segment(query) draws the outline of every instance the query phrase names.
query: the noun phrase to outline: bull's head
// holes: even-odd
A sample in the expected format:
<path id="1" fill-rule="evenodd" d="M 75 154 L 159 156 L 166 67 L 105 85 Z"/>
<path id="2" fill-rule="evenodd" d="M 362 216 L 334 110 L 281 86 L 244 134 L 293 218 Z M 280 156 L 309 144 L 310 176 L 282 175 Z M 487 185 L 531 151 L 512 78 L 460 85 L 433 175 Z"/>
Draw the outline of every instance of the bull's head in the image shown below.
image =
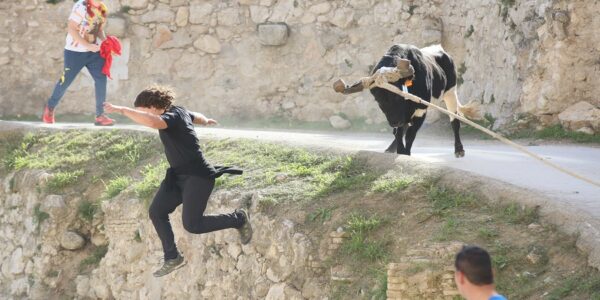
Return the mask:
<path id="1" fill-rule="evenodd" d="M 414 69 L 409 60 L 392 56 L 385 56 L 379 63 L 377 68 L 370 77 L 366 77 L 351 85 L 347 85 L 342 79 L 337 80 L 333 86 L 335 91 L 340 93 L 347 94 L 356 93 L 368 88 L 371 92 L 381 109 L 384 113 L 388 122 L 391 127 L 402 127 L 406 122 L 408 118 L 405 114 L 408 110 L 406 101 L 401 96 L 386 90 L 379 88 L 374 85 L 376 78 L 381 77 L 390 83 L 394 83 L 401 81 L 411 80 L 414 75 Z"/>

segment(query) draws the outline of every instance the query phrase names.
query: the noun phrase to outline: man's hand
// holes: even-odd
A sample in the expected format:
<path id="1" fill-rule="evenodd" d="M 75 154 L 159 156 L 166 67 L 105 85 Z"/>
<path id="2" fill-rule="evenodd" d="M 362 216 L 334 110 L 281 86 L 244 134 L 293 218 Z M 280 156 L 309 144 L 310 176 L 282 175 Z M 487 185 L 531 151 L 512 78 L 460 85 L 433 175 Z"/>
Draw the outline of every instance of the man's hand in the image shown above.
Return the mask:
<path id="1" fill-rule="evenodd" d="M 108 102 L 106 102 L 103 104 L 104 110 L 108 113 L 121 113 L 122 115 L 122 112 L 124 108 L 125 107 L 121 106 L 114 105 Z"/>
<path id="2" fill-rule="evenodd" d="M 216 120 L 212 119 L 207 119 L 206 122 L 206 124 L 204 125 L 209 126 L 218 125 L 218 122 Z"/>

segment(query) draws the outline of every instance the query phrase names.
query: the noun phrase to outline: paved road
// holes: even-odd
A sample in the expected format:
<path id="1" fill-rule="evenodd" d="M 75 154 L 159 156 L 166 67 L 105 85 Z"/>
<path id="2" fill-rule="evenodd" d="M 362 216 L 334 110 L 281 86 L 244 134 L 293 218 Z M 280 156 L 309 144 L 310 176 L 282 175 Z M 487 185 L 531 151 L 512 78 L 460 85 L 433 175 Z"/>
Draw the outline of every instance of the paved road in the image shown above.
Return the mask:
<path id="1" fill-rule="evenodd" d="M 436 134 L 426 129 L 418 134 L 412 152 L 415 159 L 469 171 L 540 192 L 558 202 L 566 203 L 589 213 L 596 219 L 600 219 L 600 188 L 574 178 L 553 169 L 505 145 L 495 141 L 467 139 L 463 140 L 466 152 L 466 157 L 458 159 L 453 156 L 453 142 L 448 135 Z M 201 138 L 245 138 L 284 142 L 296 145 L 345 150 L 368 150 L 380 152 L 388 146 L 392 139 L 392 134 L 372 133 L 308 132 L 254 130 L 215 128 L 199 128 L 197 130 Z M 531 151 L 540 155 L 563 167 L 587 177 L 600 183 L 600 147 L 594 146 L 551 144 L 543 143 L 539 145 L 526 147 Z M 72 123 L 61 123 L 51 126 L 63 128 L 98 128 L 90 124 Z M 13 125 L 48 127 L 48 125 L 35 122 L 8 122 L 0 121 L 0 126 Z M 116 128 L 139 130 L 146 129 L 133 125 L 120 125 Z"/>

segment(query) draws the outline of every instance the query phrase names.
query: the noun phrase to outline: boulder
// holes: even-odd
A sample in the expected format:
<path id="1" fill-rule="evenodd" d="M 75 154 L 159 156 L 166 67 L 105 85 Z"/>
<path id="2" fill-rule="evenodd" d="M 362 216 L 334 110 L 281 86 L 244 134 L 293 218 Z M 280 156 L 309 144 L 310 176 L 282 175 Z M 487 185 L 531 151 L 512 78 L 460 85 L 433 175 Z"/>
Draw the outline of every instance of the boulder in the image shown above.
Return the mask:
<path id="1" fill-rule="evenodd" d="M 10 260 L 10 273 L 14 275 L 20 274 L 24 272 L 25 266 L 25 260 L 23 256 L 23 253 L 22 248 L 19 247 L 13 251 Z"/>
<path id="2" fill-rule="evenodd" d="M 179 7 L 176 14 L 175 21 L 176 25 L 180 27 L 183 27 L 187 25 L 188 23 L 190 13 L 189 12 L 189 8 L 187 7 Z"/>
<path id="3" fill-rule="evenodd" d="M 192 24 L 209 24 L 210 20 L 210 14 L 211 14 L 213 10 L 213 6 L 211 4 L 207 3 L 202 3 L 204 4 L 194 5 L 190 6 L 189 15 L 189 22 Z"/>
<path id="4" fill-rule="evenodd" d="M 347 129 L 351 127 L 351 122 L 337 115 L 334 115 L 329 118 L 329 119 L 331 126 L 336 129 Z"/>
<path id="5" fill-rule="evenodd" d="M 267 7 L 254 5 L 250 7 L 250 16 L 253 22 L 258 24 L 264 22 L 268 19 L 269 15 L 269 10 Z"/>
<path id="6" fill-rule="evenodd" d="M 122 0 L 121 3 L 123 6 L 127 6 L 133 9 L 143 9 L 147 7 L 148 5 L 149 0 Z"/>
<path id="7" fill-rule="evenodd" d="M 330 23 L 334 25 L 343 29 L 345 29 L 349 27 L 354 19 L 354 10 L 353 10 L 349 8 L 341 8 L 343 9 L 336 10 L 334 14 L 333 18 L 330 19 Z"/>
<path id="8" fill-rule="evenodd" d="M 125 19 L 124 19 L 120 17 L 108 17 L 107 22 L 107 26 L 106 31 L 107 35 L 112 35 L 116 36 L 120 38 L 124 37 L 126 35 L 127 27 Z"/>
<path id="9" fill-rule="evenodd" d="M 60 195 L 48 195 L 41 204 L 40 210 L 49 214 L 52 219 L 56 220 L 60 219 L 64 217 L 68 214 L 68 209 L 65 204 L 64 197 Z"/>
<path id="10" fill-rule="evenodd" d="M 153 40 L 153 47 L 158 48 L 162 45 L 168 41 L 172 40 L 172 34 L 170 30 L 167 26 L 163 25 L 159 25 L 156 30 L 156 33 Z"/>
<path id="11" fill-rule="evenodd" d="M 263 23 L 258 25 L 258 37 L 261 44 L 267 46 L 278 46 L 283 45 L 286 43 L 288 35 L 288 28 L 287 24 L 283 23 Z"/>
<path id="12" fill-rule="evenodd" d="M 61 237 L 60 242 L 61 246 L 65 249 L 70 250 L 77 250 L 82 248 L 85 244 L 85 239 L 77 233 L 72 231 L 66 231 Z"/>
<path id="13" fill-rule="evenodd" d="M 318 15 L 324 14 L 328 13 L 331 9 L 331 4 L 328 2 L 321 2 L 323 3 L 316 4 L 310 7 L 309 10 L 312 13 Z"/>
<path id="14" fill-rule="evenodd" d="M 218 39 L 212 36 L 208 35 L 204 35 L 198 39 L 193 43 L 194 47 L 205 52 L 213 54 L 219 53 L 221 50 L 221 45 Z"/>
<path id="15" fill-rule="evenodd" d="M 166 6 L 160 5 L 156 9 L 149 12 L 141 16 L 141 23 L 170 23 L 175 19 L 175 14 L 170 8 Z"/>
<path id="16" fill-rule="evenodd" d="M 558 117 L 562 125 L 566 128 L 574 131 L 586 127 L 590 128 L 597 132 L 600 131 L 600 110 L 593 105 L 589 103 L 584 101 L 580 101 L 559 114 Z"/>

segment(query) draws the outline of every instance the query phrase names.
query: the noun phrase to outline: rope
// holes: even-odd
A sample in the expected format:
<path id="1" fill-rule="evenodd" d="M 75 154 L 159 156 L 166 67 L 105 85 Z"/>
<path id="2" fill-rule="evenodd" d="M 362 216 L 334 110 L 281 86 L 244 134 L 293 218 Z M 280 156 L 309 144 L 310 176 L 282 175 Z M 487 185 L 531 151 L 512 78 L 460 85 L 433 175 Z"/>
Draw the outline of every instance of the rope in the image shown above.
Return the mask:
<path id="1" fill-rule="evenodd" d="M 511 146 L 537 160 L 559 171 L 598 187 L 600 187 L 600 182 L 598 182 L 580 175 L 553 163 L 542 157 L 528 150 L 524 147 L 474 122 L 469 120 L 466 118 L 455 113 L 453 113 L 441 107 L 423 100 L 419 97 L 401 90 L 397 87 L 387 82 L 383 76 L 377 76 L 372 84 L 365 87 L 372 88 L 375 86 L 379 87 L 400 95 L 407 99 L 436 109 L 447 115 L 454 117 L 501 141 Z"/>

